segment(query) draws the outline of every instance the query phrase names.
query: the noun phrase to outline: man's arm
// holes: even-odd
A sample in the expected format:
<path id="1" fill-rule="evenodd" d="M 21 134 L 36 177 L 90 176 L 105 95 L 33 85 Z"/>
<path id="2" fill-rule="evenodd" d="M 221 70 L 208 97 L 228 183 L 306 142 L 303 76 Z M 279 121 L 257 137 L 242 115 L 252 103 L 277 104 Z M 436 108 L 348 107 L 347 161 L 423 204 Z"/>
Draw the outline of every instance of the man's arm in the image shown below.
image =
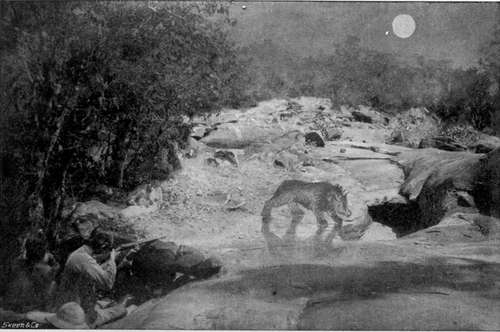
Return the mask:
<path id="1" fill-rule="evenodd" d="M 96 283 L 99 288 L 108 290 L 112 289 L 115 280 L 116 272 L 115 258 L 113 254 L 107 261 L 100 265 L 97 262 L 92 256 L 88 255 L 81 255 L 78 258 L 81 272 L 85 273 L 88 277 Z"/>

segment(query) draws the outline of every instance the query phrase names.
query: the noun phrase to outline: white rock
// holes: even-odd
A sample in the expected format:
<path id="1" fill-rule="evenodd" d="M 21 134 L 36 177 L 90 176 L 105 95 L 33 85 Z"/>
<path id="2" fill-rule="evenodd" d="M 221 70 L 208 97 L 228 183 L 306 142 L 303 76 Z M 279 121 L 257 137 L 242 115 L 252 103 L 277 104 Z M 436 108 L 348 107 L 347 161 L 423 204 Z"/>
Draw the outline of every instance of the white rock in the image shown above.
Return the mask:
<path id="1" fill-rule="evenodd" d="M 160 205 L 163 200 L 163 194 L 161 186 L 154 186 L 150 184 L 145 184 L 138 187 L 132 192 L 128 195 L 128 204 L 131 205 L 147 207 L 154 205 Z"/>
<path id="2" fill-rule="evenodd" d="M 381 224 L 376 222 L 372 222 L 368 227 L 360 239 L 362 241 L 381 241 L 394 240 L 396 239 L 396 235 L 390 227 Z"/>
<path id="3" fill-rule="evenodd" d="M 119 212 L 119 215 L 124 218 L 131 218 L 150 213 L 155 212 L 159 207 L 159 206 L 155 204 L 147 207 L 141 206 L 130 206 L 124 209 Z"/>

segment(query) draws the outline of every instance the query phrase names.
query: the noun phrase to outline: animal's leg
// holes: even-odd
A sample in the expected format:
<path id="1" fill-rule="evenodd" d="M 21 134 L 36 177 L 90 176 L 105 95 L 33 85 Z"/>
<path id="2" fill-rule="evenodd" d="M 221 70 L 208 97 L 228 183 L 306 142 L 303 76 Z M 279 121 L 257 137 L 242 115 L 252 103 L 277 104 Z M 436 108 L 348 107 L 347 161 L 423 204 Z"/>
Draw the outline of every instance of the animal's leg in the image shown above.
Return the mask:
<path id="1" fill-rule="evenodd" d="M 337 234 L 339 234 L 340 237 L 342 233 L 343 219 L 337 216 L 337 218 L 332 217 L 335 220 L 336 224 L 334 228 Z"/>
<path id="2" fill-rule="evenodd" d="M 283 197 L 277 196 L 279 197 L 274 196 L 266 202 L 261 213 L 262 219 L 262 226 L 261 230 L 266 241 L 269 252 L 272 255 L 280 255 L 278 248 L 283 246 L 282 239 L 275 234 L 270 230 L 271 214 L 272 209 L 283 205 L 286 203 Z"/>
<path id="3" fill-rule="evenodd" d="M 324 232 L 328 225 L 328 223 L 326 219 L 324 217 L 324 212 L 319 209 L 315 208 L 314 207 L 313 212 L 316 218 L 318 225 L 318 229 L 316 233 L 316 235 L 320 235 Z"/>
<path id="4" fill-rule="evenodd" d="M 314 236 L 314 246 L 316 254 L 321 255 L 325 254 L 324 253 L 325 247 L 324 247 L 322 239 L 322 235 L 325 231 L 328 225 L 328 223 L 324 216 L 324 211 L 321 210 L 313 206 L 312 211 L 316 218 L 318 224 L 318 228 L 315 235 Z"/>
<path id="5" fill-rule="evenodd" d="M 267 201 L 266 202 L 261 213 L 262 219 L 262 232 L 269 232 L 270 230 L 269 228 L 271 220 L 271 212 L 273 208 L 278 207 L 284 205 L 284 204 L 281 200 L 276 198 L 277 197 L 273 197 Z"/>
<path id="6" fill-rule="evenodd" d="M 305 214 L 305 213 L 296 202 L 290 202 L 289 205 L 292 216 L 292 219 L 290 225 L 285 234 L 283 238 L 286 242 L 293 242 L 295 239 L 296 233 L 296 229 L 298 225 L 302 220 Z"/>
<path id="7" fill-rule="evenodd" d="M 343 223 L 343 219 L 337 216 L 337 215 L 334 210 L 329 213 L 331 215 L 330 216 L 335 223 L 335 225 L 333 229 L 326 239 L 327 243 L 330 243 L 336 236 L 337 234 L 341 239 L 341 232 Z"/>
<path id="8" fill-rule="evenodd" d="M 262 219 L 262 227 L 261 231 L 264 233 L 268 233 L 269 231 L 269 226 L 271 219 L 272 203 L 272 199 L 269 199 L 271 200 L 266 201 L 264 205 L 263 209 L 261 213 Z"/>
<path id="9" fill-rule="evenodd" d="M 296 233 L 296 229 L 298 225 L 303 219 L 305 213 L 300 207 L 297 203 L 293 202 L 289 204 L 289 205 L 292 216 L 292 220 L 290 226 L 287 231 L 286 233 L 290 235 L 295 235 Z"/>

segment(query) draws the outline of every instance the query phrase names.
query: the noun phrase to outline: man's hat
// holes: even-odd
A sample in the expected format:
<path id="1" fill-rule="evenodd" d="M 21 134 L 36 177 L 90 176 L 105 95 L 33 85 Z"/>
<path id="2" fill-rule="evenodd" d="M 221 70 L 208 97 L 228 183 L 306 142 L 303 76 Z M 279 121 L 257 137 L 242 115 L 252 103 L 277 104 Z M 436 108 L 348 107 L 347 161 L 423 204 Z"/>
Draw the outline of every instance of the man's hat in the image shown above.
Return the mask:
<path id="1" fill-rule="evenodd" d="M 69 302 L 64 304 L 58 309 L 56 313 L 46 318 L 46 320 L 54 326 L 61 329 L 90 329 L 85 320 L 85 313 L 79 304 L 75 302 Z"/>

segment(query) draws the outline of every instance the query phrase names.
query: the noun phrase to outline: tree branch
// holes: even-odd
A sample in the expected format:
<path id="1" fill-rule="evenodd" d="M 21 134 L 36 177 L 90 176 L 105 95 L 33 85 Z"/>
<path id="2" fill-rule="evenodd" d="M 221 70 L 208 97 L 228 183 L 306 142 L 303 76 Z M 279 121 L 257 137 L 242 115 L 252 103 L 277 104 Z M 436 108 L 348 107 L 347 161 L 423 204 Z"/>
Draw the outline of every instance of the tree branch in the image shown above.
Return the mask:
<path id="1" fill-rule="evenodd" d="M 27 75 L 30 82 L 31 83 L 33 84 L 34 82 L 34 80 L 30 70 L 29 69 L 27 62 L 25 58 L 23 58 L 22 61 Z"/>
<path id="2" fill-rule="evenodd" d="M 39 174 L 37 183 L 35 189 L 35 193 L 36 197 L 40 198 L 40 193 L 42 190 L 44 181 L 47 174 L 48 167 L 49 161 L 52 156 L 53 152 L 58 140 L 64 123 L 66 118 L 70 112 L 70 108 L 65 108 L 60 116 L 57 121 L 56 129 L 51 138 L 51 140 L 43 162 L 42 167 L 38 174 Z"/>

